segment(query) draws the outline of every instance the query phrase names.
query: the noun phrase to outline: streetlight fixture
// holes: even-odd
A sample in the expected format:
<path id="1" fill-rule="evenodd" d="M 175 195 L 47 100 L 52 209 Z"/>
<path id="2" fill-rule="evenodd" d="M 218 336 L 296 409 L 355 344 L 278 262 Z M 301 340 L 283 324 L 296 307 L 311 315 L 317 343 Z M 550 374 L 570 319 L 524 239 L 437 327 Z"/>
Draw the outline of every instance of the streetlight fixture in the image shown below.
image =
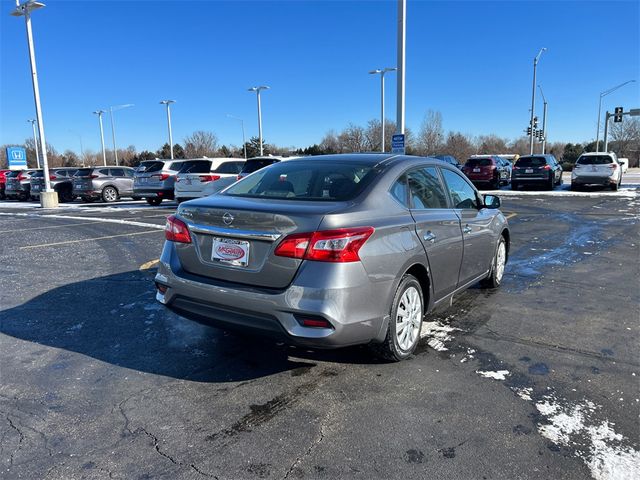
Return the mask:
<path id="1" fill-rule="evenodd" d="M 126 104 L 122 105 L 114 106 L 109 107 L 110 118 L 112 131 L 112 138 L 114 150 L 115 165 L 118 166 L 117 148 L 116 139 L 115 129 L 113 117 L 113 112 L 119 110 L 130 107 L 134 106 L 134 104 Z"/>
<path id="2" fill-rule="evenodd" d="M 384 89 L 385 84 L 384 79 L 387 72 L 395 71 L 398 69 L 394 67 L 386 67 L 386 68 L 369 71 L 369 74 L 380 74 L 381 84 L 381 152 L 385 152 L 385 87 Z"/>
<path id="3" fill-rule="evenodd" d="M 174 100 L 163 100 L 158 103 L 166 105 L 167 118 L 168 126 L 169 141 L 170 151 L 170 157 L 173 161 L 174 155 L 172 135 L 170 105 L 176 101 Z"/>
<path id="4" fill-rule="evenodd" d="M 237 120 L 241 122 L 242 134 L 242 139 L 243 145 L 244 155 L 245 161 L 247 158 L 247 154 L 246 145 L 245 134 L 244 123 L 243 119 L 227 113 L 227 117 L 230 118 Z"/>
<path id="5" fill-rule="evenodd" d="M 634 83 L 636 80 L 629 80 L 627 81 L 600 93 L 599 98 L 598 116 L 597 121 L 596 147 L 596 152 L 599 152 L 599 136 L 600 126 L 601 110 L 602 98 L 612 93 L 618 89 L 630 83 Z"/>
<path id="6" fill-rule="evenodd" d="M 36 155 L 37 164 L 37 168 L 40 169 L 40 165 L 39 148 L 36 130 L 36 122 L 38 122 L 34 119 L 30 119 L 26 122 L 31 123 L 33 132 L 34 143 L 34 147 Z"/>
<path id="7" fill-rule="evenodd" d="M 36 115 L 40 137 L 40 144 L 42 149 L 43 171 L 45 184 L 45 188 L 40 197 L 42 207 L 50 208 L 57 207 L 57 193 L 51 188 L 46 147 L 46 141 L 40 101 L 39 85 L 38 81 L 32 29 L 31 24 L 31 12 L 45 6 L 46 4 L 32 0 L 27 1 L 21 5 L 18 0 L 16 0 L 16 9 L 10 14 L 17 17 L 24 16 L 25 21 L 32 78 L 32 82 Z"/>
<path id="8" fill-rule="evenodd" d="M 258 86 L 256 87 L 252 87 L 247 90 L 249 91 L 256 92 L 257 98 L 258 121 L 259 137 L 259 146 L 260 156 L 264 155 L 263 154 L 263 145 L 262 128 L 261 105 L 261 99 L 260 92 L 271 88 L 268 86 Z"/>
<path id="9" fill-rule="evenodd" d="M 542 47 L 536 56 L 533 61 L 533 76 L 532 99 L 531 110 L 530 125 L 531 129 L 530 134 L 530 155 L 533 155 L 534 151 L 534 127 L 535 105 L 536 81 L 536 71 L 537 65 L 541 56 L 547 49 L 547 48 Z"/>
<path id="10" fill-rule="evenodd" d="M 542 142 L 542 154 L 545 154 L 547 137 L 546 123 L 547 119 L 547 102 L 543 92 L 542 87 L 538 84 L 543 101 L 544 106 L 543 109 L 543 118 L 542 129 L 543 133 Z"/>
<path id="11" fill-rule="evenodd" d="M 107 112 L 103 110 L 98 110 L 91 113 L 98 115 L 100 132 L 101 140 L 102 151 L 103 161 L 103 165 L 105 166 L 107 165 L 106 160 L 106 152 L 104 138 L 103 124 L 102 119 L 102 115 Z"/>

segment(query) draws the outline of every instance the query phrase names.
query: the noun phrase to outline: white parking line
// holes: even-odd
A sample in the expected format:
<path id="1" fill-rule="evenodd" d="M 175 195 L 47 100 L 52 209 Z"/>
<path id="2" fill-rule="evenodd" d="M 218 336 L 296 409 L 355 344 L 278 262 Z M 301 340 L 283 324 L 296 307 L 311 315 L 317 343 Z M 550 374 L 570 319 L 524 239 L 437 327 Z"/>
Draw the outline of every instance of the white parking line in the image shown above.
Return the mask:
<path id="1" fill-rule="evenodd" d="M 0 212 L 0 216 L 20 217 L 43 218 L 52 218 L 65 219 L 78 220 L 91 221 L 99 223 L 110 223 L 127 225 L 153 228 L 162 230 L 166 227 L 163 224 L 161 225 L 150 223 L 139 222 L 127 220 L 105 218 L 76 216 L 58 215 L 52 214 L 46 215 L 27 213 L 16 213 Z"/>

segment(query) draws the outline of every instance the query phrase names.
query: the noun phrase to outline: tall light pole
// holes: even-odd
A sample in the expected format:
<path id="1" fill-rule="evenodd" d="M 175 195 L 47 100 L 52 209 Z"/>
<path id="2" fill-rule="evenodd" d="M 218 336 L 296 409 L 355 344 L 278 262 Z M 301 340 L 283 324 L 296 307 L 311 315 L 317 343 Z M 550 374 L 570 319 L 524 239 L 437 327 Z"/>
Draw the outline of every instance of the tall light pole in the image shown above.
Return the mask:
<path id="1" fill-rule="evenodd" d="M 541 95 L 543 99 L 543 118 L 542 129 L 543 133 L 542 144 L 542 154 L 546 154 L 546 150 L 547 132 L 546 128 L 547 114 L 547 105 L 548 105 L 541 86 L 538 85 Z"/>
<path id="2" fill-rule="evenodd" d="M 530 134 L 530 155 L 533 155 L 534 151 L 534 127 L 535 105 L 536 81 L 536 73 L 537 65 L 542 54 L 544 52 L 548 49 L 542 47 L 536 56 L 533 61 L 533 76 L 532 99 L 531 110 L 530 125 L 531 129 Z"/>
<path id="3" fill-rule="evenodd" d="M 258 86 L 256 87 L 252 87 L 247 90 L 250 91 L 256 92 L 257 98 L 258 121 L 259 139 L 260 156 L 264 155 L 263 154 L 263 145 L 262 128 L 261 105 L 261 98 L 260 94 L 261 90 L 265 90 L 271 88 L 268 86 Z"/>
<path id="4" fill-rule="evenodd" d="M 40 169 L 40 164 L 39 147 L 36 130 L 36 122 L 38 122 L 34 119 L 27 120 L 28 123 L 31 123 L 33 132 L 34 143 L 34 147 L 36 155 L 37 164 L 37 168 Z"/>
<path id="5" fill-rule="evenodd" d="M 114 155 L 115 165 L 118 166 L 117 148 L 116 139 L 115 129 L 113 116 L 113 112 L 122 109 L 134 106 L 134 104 L 125 104 L 121 105 L 109 107 L 110 118 L 111 124 L 112 134 L 112 138 L 114 151 Z"/>
<path id="6" fill-rule="evenodd" d="M 398 5 L 397 58 L 397 67 L 398 71 L 397 78 L 397 113 L 396 128 L 398 134 L 405 134 L 405 55 L 406 33 L 406 0 L 398 0 Z"/>
<path id="7" fill-rule="evenodd" d="M 13 16 L 24 16 L 25 20 L 31 71 L 32 75 L 32 81 L 36 115 L 40 137 L 40 143 L 42 151 L 42 161 L 44 173 L 45 188 L 40 197 L 42 207 L 57 207 L 57 193 L 51 189 L 49 174 L 47 153 L 46 148 L 46 141 L 40 100 L 39 85 L 38 80 L 31 22 L 31 11 L 44 7 L 45 3 L 30 0 L 21 5 L 18 0 L 16 0 L 16 9 L 10 14 Z"/>
<path id="8" fill-rule="evenodd" d="M 599 98 L 598 116 L 597 121 L 596 147 L 596 152 L 599 152 L 599 140 L 600 122 L 601 112 L 602 98 L 612 93 L 618 89 L 630 83 L 636 82 L 634 80 L 630 80 L 611 88 L 600 93 Z"/>
<path id="9" fill-rule="evenodd" d="M 171 119 L 170 108 L 170 104 L 175 103 L 175 100 L 163 100 L 158 103 L 166 105 L 167 118 L 168 126 L 169 141 L 170 151 L 170 157 L 173 161 L 174 157 L 173 143 L 172 136 Z"/>
<path id="10" fill-rule="evenodd" d="M 100 132 L 101 142 L 103 161 L 103 165 L 105 166 L 107 165 L 106 160 L 106 152 L 104 139 L 104 135 L 102 117 L 103 114 L 106 113 L 104 110 L 97 110 L 92 113 L 98 115 Z"/>
<path id="11" fill-rule="evenodd" d="M 386 68 L 369 71 L 369 74 L 380 74 L 381 84 L 381 152 L 385 152 L 385 81 L 384 83 L 385 73 L 398 70 L 395 68 L 388 67 Z"/>
<path id="12" fill-rule="evenodd" d="M 246 145 L 245 134 L 244 123 L 243 119 L 240 118 L 230 114 L 227 114 L 227 117 L 230 118 L 237 120 L 241 122 L 242 134 L 242 138 L 244 155 L 245 161 L 247 158 L 247 154 Z"/>

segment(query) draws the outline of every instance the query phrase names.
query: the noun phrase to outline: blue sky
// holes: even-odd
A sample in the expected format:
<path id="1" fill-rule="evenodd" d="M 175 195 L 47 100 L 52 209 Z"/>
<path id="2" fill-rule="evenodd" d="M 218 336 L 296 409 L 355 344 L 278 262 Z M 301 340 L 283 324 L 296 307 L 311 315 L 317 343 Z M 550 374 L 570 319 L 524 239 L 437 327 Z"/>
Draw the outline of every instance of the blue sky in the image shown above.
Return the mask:
<path id="1" fill-rule="evenodd" d="M 178 142 L 195 130 L 213 130 L 224 144 L 241 144 L 240 123 L 225 117 L 228 113 L 244 118 L 248 136 L 257 135 L 255 95 L 245 90 L 252 85 L 267 84 L 272 88 L 263 94 L 264 140 L 284 146 L 305 146 L 319 141 L 327 130 L 344 128 L 349 122 L 361 124 L 379 115 L 379 80 L 367 71 L 396 64 L 396 1 L 233 1 L 82 1 L 45 0 L 48 6 L 32 14 L 46 137 L 60 151 L 69 148 L 79 151 L 79 135 L 86 149 L 99 150 L 99 130 L 93 110 L 130 102 L 136 106 L 115 113 L 118 145 L 156 150 L 166 139 L 166 117 L 161 98 L 178 100 L 172 109 L 174 140 Z M 549 141 L 582 141 L 594 138 L 599 92 L 632 78 L 640 82 L 640 1 L 549 1 L 407 1 L 406 123 L 416 131 L 427 109 L 442 111 L 444 128 L 477 135 L 493 133 L 513 139 L 527 126 L 531 91 L 532 60 L 540 47 L 548 47 L 539 64 L 538 77 L 549 103 Z M 34 115 L 24 21 L 9 15 L 15 2 L 2 0 L 0 4 L 0 144 L 20 143 L 32 133 L 26 120 Z M 604 100 L 603 109 L 640 107 L 640 90 L 637 83 L 624 87 Z M 395 119 L 395 75 L 387 75 L 387 113 Z M 105 120 L 105 137 L 110 144 L 110 127 Z"/>

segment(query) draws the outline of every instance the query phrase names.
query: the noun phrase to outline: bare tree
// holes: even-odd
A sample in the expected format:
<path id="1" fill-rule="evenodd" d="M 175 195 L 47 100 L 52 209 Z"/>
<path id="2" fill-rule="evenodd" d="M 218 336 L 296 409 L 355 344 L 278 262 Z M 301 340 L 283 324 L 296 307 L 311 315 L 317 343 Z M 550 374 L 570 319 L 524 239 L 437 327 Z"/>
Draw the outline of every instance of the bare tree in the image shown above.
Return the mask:
<path id="1" fill-rule="evenodd" d="M 446 139 L 443 149 L 444 153 L 454 156 L 459 162 L 463 163 L 472 155 L 476 152 L 476 148 L 472 141 L 472 139 L 466 135 L 459 132 L 449 132 Z"/>
<path id="2" fill-rule="evenodd" d="M 622 123 L 612 123 L 609 146 L 616 152 L 619 157 L 625 157 L 630 159 L 630 162 L 637 157 L 640 146 L 640 120 L 636 117 L 625 117 Z"/>
<path id="3" fill-rule="evenodd" d="M 510 143 L 509 148 L 509 153 L 521 155 L 528 155 L 530 151 L 529 137 L 519 137 Z"/>
<path id="4" fill-rule="evenodd" d="M 367 150 L 365 132 L 364 128 L 350 123 L 349 126 L 342 131 L 338 137 L 338 141 L 340 146 L 340 151 L 349 153 L 354 152 L 362 152 Z"/>
<path id="5" fill-rule="evenodd" d="M 189 135 L 183 141 L 186 158 L 197 158 L 205 156 L 210 157 L 214 157 L 218 149 L 218 138 L 213 132 L 203 131 L 196 131 Z"/>
<path id="6" fill-rule="evenodd" d="M 442 125 L 442 114 L 438 111 L 428 110 L 422 122 L 416 141 L 416 148 L 419 154 L 429 156 L 441 153 L 444 137 Z"/>
<path id="7" fill-rule="evenodd" d="M 322 151 L 326 153 L 341 153 L 339 142 L 338 138 L 334 130 L 329 130 L 325 135 L 321 141 L 319 146 Z"/>
<path id="8" fill-rule="evenodd" d="M 507 153 L 508 150 L 507 145 L 507 140 L 499 137 L 497 135 L 492 134 L 488 135 L 479 136 L 476 141 L 478 147 L 477 149 L 479 154 L 494 154 Z"/>

